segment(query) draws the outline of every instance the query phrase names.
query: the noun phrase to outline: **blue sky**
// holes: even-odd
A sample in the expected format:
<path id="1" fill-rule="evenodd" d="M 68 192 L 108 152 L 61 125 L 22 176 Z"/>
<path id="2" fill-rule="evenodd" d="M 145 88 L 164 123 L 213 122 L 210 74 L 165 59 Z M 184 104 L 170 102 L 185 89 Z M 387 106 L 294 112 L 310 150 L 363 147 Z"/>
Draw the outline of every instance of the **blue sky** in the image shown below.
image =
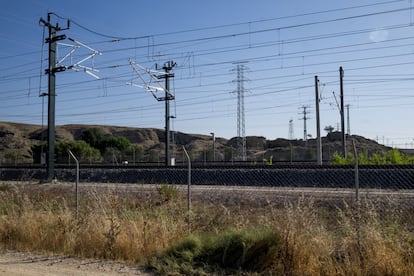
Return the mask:
<path id="1" fill-rule="evenodd" d="M 64 27 L 68 17 L 72 22 L 70 29 L 60 32 L 102 53 L 81 64 L 95 69 L 98 79 L 82 71 L 68 70 L 57 74 L 56 124 L 104 124 L 126 126 L 164 128 L 164 104 L 155 100 L 149 91 L 126 84 L 130 82 L 140 85 L 144 83 L 133 70 L 130 61 L 150 70 L 172 59 L 177 63 L 171 85 L 176 100 L 171 102 L 172 130 L 209 135 L 213 131 L 217 136 L 229 138 L 237 135 L 237 75 L 236 68 L 238 61 L 244 64 L 245 112 L 245 135 L 260 135 L 268 138 L 289 137 L 289 119 L 293 121 L 295 138 L 303 138 L 302 106 L 308 106 L 307 130 L 310 135 L 316 136 L 314 75 L 319 76 L 322 99 L 320 103 L 322 128 L 328 125 L 338 126 L 340 119 L 334 95 L 339 99 L 339 67 L 343 66 L 345 104 L 350 104 L 350 133 L 367 137 L 389 145 L 412 148 L 414 136 L 411 120 L 414 114 L 414 46 L 412 2 L 408 0 L 396 1 L 259 1 L 235 0 L 217 1 L 80 1 L 17 0 L 4 2 L 0 14 L 0 41 L 2 46 L 0 56 L 0 120 L 38 124 L 42 124 L 42 99 L 47 115 L 47 99 L 38 96 L 47 91 L 47 78 L 44 74 L 47 64 L 47 44 L 42 43 L 43 27 L 38 23 L 41 17 L 46 19 L 49 11 L 59 16 L 52 16 L 52 22 Z M 62 63 L 67 66 L 85 58 L 92 52 L 81 46 Z M 71 49 L 61 44 L 58 48 L 58 58 L 63 58 Z M 149 75 L 142 70 L 142 75 L 146 81 Z M 68 45 L 74 42 L 67 40 L 61 42 Z"/>

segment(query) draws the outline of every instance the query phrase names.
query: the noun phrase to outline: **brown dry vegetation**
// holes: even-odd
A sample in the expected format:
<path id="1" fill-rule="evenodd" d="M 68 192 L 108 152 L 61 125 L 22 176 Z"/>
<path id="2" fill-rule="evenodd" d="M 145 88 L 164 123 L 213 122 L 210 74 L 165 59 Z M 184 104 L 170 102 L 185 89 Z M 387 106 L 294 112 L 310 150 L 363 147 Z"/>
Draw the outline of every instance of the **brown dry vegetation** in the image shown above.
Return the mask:
<path id="1" fill-rule="evenodd" d="M 70 186 L 58 185 L 40 185 L 2 184 L 0 195 L 0 245 L 5 249 L 123 261 L 129 263 L 146 264 L 160 274 L 204 274 L 213 272 L 230 274 L 255 273 L 282 275 L 410 275 L 414 269 L 414 223 L 412 211 L 394 204 L 393 200 L 386 200 L 380 204 L 364 199 L 362 203 L 361 213 L 358 217 L 355 209 L 346 202 L 335 202 L 325 203 L 304 197 L 276 202 L 271 199 L 253 197 L 249 199 L 242 197 L 250 194 L 229 195 L 224 192 L 194 195 L 191 219 L 191 236 L 187 224 L 187 203 L 183 193 L 161 193 L 161 189 L 124 190 L 116 188 L 83 188 L 81 194 L 79 219 L 76 220 L 74 201 Z"/>

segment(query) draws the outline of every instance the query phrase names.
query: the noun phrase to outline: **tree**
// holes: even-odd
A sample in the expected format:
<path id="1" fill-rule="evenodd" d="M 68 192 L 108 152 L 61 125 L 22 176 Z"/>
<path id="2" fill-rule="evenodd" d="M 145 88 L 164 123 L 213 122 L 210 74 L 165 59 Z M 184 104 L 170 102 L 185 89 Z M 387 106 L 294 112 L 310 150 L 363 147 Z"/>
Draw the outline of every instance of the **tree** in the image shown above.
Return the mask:
<path id="1" fill-rule="evenodd" d="M 84 141 L 80 140 L 81 141 L 59 141 L 55 144 L 55 148 L 56 160 L 59 162 L 66 162 L 68 157 L 68 150 L 71 150 L 80 162 L 102 162 L 102 157 L 99 151 L 88 144 Z"/>
<path id="2" fill-rule="evenodd" d="M 328 133 L 330 133 L 334 131 L 334 127 L 330 125 L 326 126 L 325 126 L 324 130 Z"/>
<path id="3" fill-rule="evenodd" d="M 84 130 L 80 138 L 92 147 L 97 149 L 100 151 L 101 155 L 105 157 L 105 160 L 109 162 L 113 162 L 114 156 L 121 158 L 129 153 L 131 149 L 131 142 L 126 137 L 122 136 L 113 136 L 109 134 L 104 134 L 100 129 L 96 128 L 92 128 Z"/>
<path id="4" fill-rule="evenodd" d="M 104 135 L 102 131 L 100 129 L 96 128 L 91 128 L 84 130 L 81 135 L 81 140 L 85 141 L 87 143 L 91 146 L 99 149 L 100 143 L 102 142 Z"/>
<path id="5" fill-rule="evenodd" d="M 235 149 L 232 147 L 226 147 L 224 150 L 224 160 L 227 161 L 233 161 L 235 152 Z"/>
<path id="6" fill-rule="evenodd" d="M 129 151 L 129 155 L 133 156 L 131 160 L 137 162 L 141 161 L 142 158 L 144 154 L 144 150 L 143 147 L 135 144 L 132 144 Z"/>
<path id="7" fill-rule="evenodd" d="M 203 151 L 200 154 L 201 159 L 204 161 L 213 161 L 213 150 L 211 149 L 207 149 Z"/>
<path id="8" fill-rule="evenodd" d="M 155 162 L 159 161 L 159 151 L 154 149 L 151 149 L 148 154 L 148 161 L 151 162 Z"/>
<path id="9" fill-rule="evenodd" d="M 110 135 L 106 136 L 105 137 L 103 141 L 103 145 L 105 149 L 108 148 L 114 148 L 120 151 L 121 152 L 123 152 L 129 149 L 131 145 L 130 141 L 125 137 L 121 136 L 108 136 Z"/>

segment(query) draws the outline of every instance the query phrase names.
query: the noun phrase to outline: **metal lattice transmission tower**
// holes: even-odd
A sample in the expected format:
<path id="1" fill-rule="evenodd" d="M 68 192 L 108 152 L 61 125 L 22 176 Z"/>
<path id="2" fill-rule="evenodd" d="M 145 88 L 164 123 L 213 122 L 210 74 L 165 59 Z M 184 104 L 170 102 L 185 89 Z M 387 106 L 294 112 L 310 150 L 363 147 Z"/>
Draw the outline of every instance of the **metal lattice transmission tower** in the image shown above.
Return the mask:
<path id="1" fill-rule="evenodd" d="M 306 143 L 308 138 L 307 129 L 307 120 L 311 118 L 307 116 L 309 113 L 309 106 L 303 106 L 300 108 L 304 110 L 300 113 L 298 113 L 304 116 L 301 118 L 300 119 L 304 121 L 304 134 L 303 139 Z"/>
<path id="2" fill-rule="evenodd" d="M 289 140 L 293 140 L 294 138 L 294 128 L 293 119 L 290 119 L 289 122 L 289 131 L 288 138 Z"/>
<path id="3" fill-rule="evenodd" d="M 243 63 L 238 63 L 236 69 L 237 74 L 237 78 L 235 81 L 237 84 L 237 91 L 236 89 L 237 97 L 237 159 L 239 160 L 246 161 L 247 157 L 246 143 L 245 124 L 245 107 L 244 102 L 245 94 L 246 90 L 245 89 L 244 84 L 246 80 L 244 74 L 246 68 Z"/>

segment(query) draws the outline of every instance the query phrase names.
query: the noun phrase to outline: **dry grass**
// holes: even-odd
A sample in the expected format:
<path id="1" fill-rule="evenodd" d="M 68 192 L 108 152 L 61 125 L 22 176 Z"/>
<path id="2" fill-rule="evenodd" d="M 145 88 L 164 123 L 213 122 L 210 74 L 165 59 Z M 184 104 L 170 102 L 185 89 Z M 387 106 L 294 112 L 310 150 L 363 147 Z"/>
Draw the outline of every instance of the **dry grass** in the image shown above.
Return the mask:
<path id="1" fill-rule="evenodd" d="M 0 190 L 0 244 L 3 248 L 27 251 L 117 260 L 133 263 L 142 263 L 149 260 L 152 267 L 161 274 L 188 273 L 209 273 L 212 269 L 228 273 L 252 272 L 282 275 L 410 275 L 414 269 L 414 222 L 412 212 L 394 205 L 392 200 L 377 205 L 367 199 L 363 201 L 360 214 L 351 206 L 344 203 L 324 206 L 316 203 L 311 198 L 300 198 L 277 207 L 269 203 L 255 206 L 242 205 L 236 201 L 208 202 L 201 199 L 193 199 L 192 230 L 193 235 L 189 236 L 186 219 L 186 202 L 182 196 L 167 201 L 155 190 L 151 192 L 121 193 L 113 189 L 82 191 L 79 219 L 75 219 L 73 199 L 66 189 L 52 189 L 16 187 Z M 248 256 L 254 256 L 259 248 L 267 248 L 271 254 L 263 254 L 253 262 L 267 264 L 262 266 L 245 266 Z M 227 261 L 228 252 L 240 252 L 244 254 L 231 254 L 235 258 L 230 266 Z M 243 249 L 233 249 L 233 244 Z"/>

